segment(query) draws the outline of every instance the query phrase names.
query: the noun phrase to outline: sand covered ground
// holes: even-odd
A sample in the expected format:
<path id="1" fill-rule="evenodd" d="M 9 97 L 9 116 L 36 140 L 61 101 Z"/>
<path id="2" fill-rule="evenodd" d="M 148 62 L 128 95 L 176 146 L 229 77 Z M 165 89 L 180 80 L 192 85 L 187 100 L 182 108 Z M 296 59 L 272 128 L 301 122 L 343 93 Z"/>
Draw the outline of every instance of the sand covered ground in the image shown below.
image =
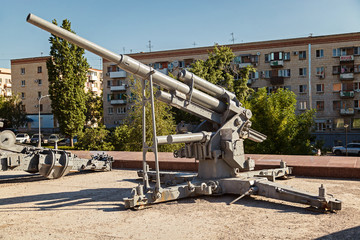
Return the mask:
<path id="1" fill-rule="evenodd" d="M 72 174 L 58 180 L 44 180 L 40 177 L 27 175 L 22 172 L 0 172 L 0 239 L 317 239 L 360 239 L 360 180 L 301 178 L 299 177 L 280 182 L 313 193 L 318 193 L 318 188 L 322 182 L 328 191 L 343 202 L 343 209 L 335 214 L 315 212 L 302 205 L 264 198 L 258 196 L 246 197 L 235 204 L 226 205 L 237 196 L 205 197 L 194 199 L 187 199 L 155 205 L 144 210 L 135 211 L 124 209 L 123 198 L 130 196 L 131 188 L 138 184 L 136 171 L 128 170 L 114 170 L 110 172 L 104 172 L 76 174 Z M 4 180 L 14 177 L 23 177 L 15 180 Z"/>

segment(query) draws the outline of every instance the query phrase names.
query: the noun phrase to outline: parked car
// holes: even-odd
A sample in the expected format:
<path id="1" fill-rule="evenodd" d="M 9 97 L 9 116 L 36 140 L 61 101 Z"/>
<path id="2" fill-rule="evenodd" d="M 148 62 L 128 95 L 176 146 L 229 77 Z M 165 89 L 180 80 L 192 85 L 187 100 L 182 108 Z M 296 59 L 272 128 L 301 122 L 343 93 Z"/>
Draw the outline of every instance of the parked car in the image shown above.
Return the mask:
<path id="1" fill-rule="evenodd" d="M 61 139 L 59 135 L 55 134 L 52 134 L 49 136 L 48 143 L 52 143 L 59 142 Z"/>
<path id="2" fill-rule="evenodd" d="M 26 133 L 18 133 L 16 136 L 16 142 L 19 143 L 25 143 L 29 142 L 30 138 L 30 136 Z"/>
<path id="3" fill-rule="evenodd" d="M 38 143 L 39 141 L 39 134 L 34 134 L 30 140 L 31 143 Z M 41 143 L 44 143 L 44 137 L 41 133 Z"/>
<path id="4" fill-rule="evenodd" d="M 336 155 L 346 155 L 346 150 L 349 156 L 350 155 L 359 155 L 360 157 L 360 143 L 349 143 L 348 145 L 347 143 L 347 148 L 343 146 L 336 146 L 332 148 L 332 153 Z"/>
<path id="5" fill-rule="evenodd" d="M 73 142 L 74 144 L 77 143 L 77 136 L 74 136 L 73 138 Z M 65 141 L 67 145 L 70 145 L 70 138 L 66 138 L 66 141 Z"/>

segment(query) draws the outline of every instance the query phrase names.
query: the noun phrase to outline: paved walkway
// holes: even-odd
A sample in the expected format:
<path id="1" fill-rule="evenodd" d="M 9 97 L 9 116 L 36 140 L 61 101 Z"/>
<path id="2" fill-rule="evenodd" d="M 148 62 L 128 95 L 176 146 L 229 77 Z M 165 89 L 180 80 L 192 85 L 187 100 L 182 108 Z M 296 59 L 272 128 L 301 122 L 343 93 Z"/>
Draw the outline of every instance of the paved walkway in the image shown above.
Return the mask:
<path id="1" fill-rule="evenodd" d="M 282 160 L 286 162 L 288 166 L 293 167 L 293 174 L 297 176 L 325 177 L 348 178 L 360 178 L 360 157 L 330 156 L 291 155 L 271 155 L 249 154 L 245 157 L 250 157 L 254 159 L 256 163 L 256 169 L 274 168 L 274 167 L 279 166 L 279 162 Z M 172 153 L 159 153 L 159 160 L 160 170 L 191 171 L 197 171 L 198 164 L 194 159 L 180 158 L 174 158 Z M 119 168 L 142 169 L 142 152 L 126 152 L 110 151 L 108 152 L 104 152 L 114 157 L 115 161 L 113 165 L 114 168 Z M 89 159 L 92 154 L 103 153 L 96 151 L 71 151 L 80 157 Z M 154 153 L 148 153 L 147 158 L 150 168 L 154 168 Z"/>

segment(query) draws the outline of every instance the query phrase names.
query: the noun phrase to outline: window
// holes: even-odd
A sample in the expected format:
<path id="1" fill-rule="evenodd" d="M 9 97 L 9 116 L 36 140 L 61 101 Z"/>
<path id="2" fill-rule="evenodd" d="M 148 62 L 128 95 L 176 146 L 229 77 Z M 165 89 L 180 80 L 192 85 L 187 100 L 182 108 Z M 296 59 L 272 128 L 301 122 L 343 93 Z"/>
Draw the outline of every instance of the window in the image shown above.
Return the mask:
<path id="1" fill-rule="evenodd" d="M 290 69 L 281 69 L 283 70 L 278 70 L 278 76 L 281 77 L 290 77 Z"/>
<path id="2" fill-rule="evenodd" d="M 336 100 L 334 101 L 333 102 L 333 111 L 339 111 L 341 107 L 341 102 L 337 100 Z"/>
<path id="3" fill-rule="evenodd" d="M 38 99 L 42 98 L 41 97 L 41 91 L 38 91 Z"/>
<path id="4" fill-rule="evenodd" d="M 340 66 L 333 66 L 333 74 L 335 75 L 336 74 L 340 74 Z"/>
<path id="5" fill-rule="evenodd" d="M 338 49 L 333 49 L 333 57 L 339 57 L 340 55 L 340 48 L 336 48 Z"/>
<path id="6" fill-rule="evenodd" d="M 271 70 L 267 70 L 265 71 L 264 72 L 264 76 L 265 74 L 264 78 L 270 78 L 272 74 L 271 75 Z"/>
<path id="7" fill-rule="evenodd" d="M 42 66 L 38 66 L 37 71 L 38 73 L 42 73 Z"/>
<path id="8" fill-rule="evenodd" d="M 111 115 L 113 114 L 113 107 L 109 107 L 108 110 L 108 114 Z"/>
<path id="9" fill-rule="evenodd" d="M 319 76 L 323 77 L 324 75 L 324 67 L 317 67 L 316 70 L 316 75 Z"/>
<path id="10" fill-rule="evenodd" d="M 352 121 L 352 128 L 354 128 L 359 129 L 360 127 L 360 118 L 354 118 Z"/>
<path id="11" fill-rule="evenodd" d="M 306 59 L 306 51 L 299 51 L 299 59 L 302 60 Z"/>
<path id="12" fill-rule="evenodd" d="M 268 62 L 270 62 L 269 54 L 265 54 L 265 60 L 266 64 Z"/>
<path id="13" fill-rule="evenodd" d="M 337 118 L 339 119 L 335 119 L 335 128 L 339 129 L 340 128 L 344 128 L 344 119 L 342 118 Z"/>
<path id="14" fill-rule="evenodd" d="M 111 87 L 111 80 L 108 80 L 107 82 L 107 86 L 108 88 Z"/>
<path id="15" fill-rule="evenodd" d="M 316 131 L 325 131 L 326 130 L 326 126 L 325 122 L 321 121 L 323 122 L 316 122 Z"/>
<path id="16" fill-rule="evenodd" d="M 316 110 L 319 111 L 323 111 L 324 109 L 324 101 L 316 101 Z"/>
<path id="17" fill-rule="evenodd" d="M 341 48 L 340 52 L 340 56 L 344 56 L 347 55 L 347 50 L 345 48 Z"/>
<path id="18" fill-rule="evenodd" d="M 306 93 L 307 87 L 307 85 L 299 85 L 299 93 Z"/>
<path id="19" fill-rule="evenodd" d="M 322 49 L 318 49 L 320 50 L 316 50 L 316 57 L 319 58 L 323 58 L 324 56 L 324 50 Z"/>
<path id="20" fill-rule="evenodd" d="M 112 67 L 110 66 L 108 67 L 107 68 L 107 72 L 112 72 Z"/>
<path id="21" fill-rule="evenodd" d="M 284 86 L 284 89 L 291 91 L 291 86 Z"/>
<path id="22" fill-rule="evenodd" d="M 25 68 L 21 68 L 21 75 L 24 75 L 25 73 Z"/>
<path id="23" fill-rule="evenodd" d="M 355 109 L 359 109 L 360 107 L 358 106 L 360 106 L 359 102 L 360 100 L 354 100 L 354 107 Z"/>
<path id="24" fill-rule="evenodd" d="M 284 60 L 290 60 L 290 52 L 285 52 L 284 55 Z"/>
<path id="25" fill-rule="evenodd" d="M 347 83 L 342 83 L 341 88 L 342 91 L 353 91 L 354 84 L 350 82 L 345 82 Z"/>
<path id="26" fill-rule="evenodd" d="M 360 55 L 360 47 L 354 47 L 354 55 Z"/>
<path id="27" fill-rule="evenodd" d="M 23 103 L 23 105 L 21 105 L 21 110 L 25 112 L 26 112 L 26 107 Z"/>
<path id="28" fill-rule="evenodd" d="M 341 91 L 341 83 L 337 83 L 333 84 L 333 92 L 337 92 Z"/>
<path id="29" fill-rule="evenodd" d="M 110 102 L 111 100 L 111 94 L 107 94 L 107 101 Z"/>
<path id="30" fill-rule="evenodd" d="M 307 102 L 305 101 L 299 101 L 299 109 L 302 110 L 306 110 L 307 108 Z"/>
<path id="31" fill-rule="evenodd" d="M 118 107 L 117 110 L 117 114 L 125 114 L 126 112 L 126 107 Z"/>
<path id="32" fill-rule="evenodd" d="M 306 76 L 307 72 L 307 68 L 299 68 L 299 75 L 302 76 Z"/>
<path id="33" fill-rule="evenodd" d="M 40 112 L 44 111 L 43 110 L 43 104 L 40 104 Z"/>
<path id="34" fill-rule="evenodd" d="M 270 59 L 271 61 L 276 60 L 283 60 L 283 52 L 273 52 L 271 53 L 270 54 Z"/>
<path id="35" fill-rule="evenodd" d="M 40 87 L 42 84 L 42 80 L 40 79 L 38 79 L 34 82 L 37 82 Z"/>
<path id="36" fill-rule="evenodd" d="M 25 99 L 25 92 L 21 92 L 21 99 Z"/>
<path id="37" fill-rule="evenodd" d="M 353 90 L 359 92 L 360 90 L 360 83 L 358 82 L 354 82 L 353 86 Z"/>
<path id="38" fill-rule="evenodd" d="M 324 84 L 316 84 L 316 92 L 319 93 L 323 93 L 324 91 Z"/>
<path id="39" fill-rule="evenodd" d="M 21 84 L 22 87 L 25 86 L 25 80 L 23 80 L 22 79 Z"/>

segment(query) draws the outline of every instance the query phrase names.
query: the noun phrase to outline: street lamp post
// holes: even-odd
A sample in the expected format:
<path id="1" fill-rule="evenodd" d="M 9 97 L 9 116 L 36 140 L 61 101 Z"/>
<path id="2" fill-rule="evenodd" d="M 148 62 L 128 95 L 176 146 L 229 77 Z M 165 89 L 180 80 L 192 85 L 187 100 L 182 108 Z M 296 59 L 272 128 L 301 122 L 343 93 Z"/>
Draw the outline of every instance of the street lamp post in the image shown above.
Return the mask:
<path id="1" fill-rule="evenodd" d="M 347 143 L 347 130 L 349 126 L 350 125 L 346 124 L 344 125 L 345 131 L 345 141 L 346 145 L 345 143 L 346 147 L 345 145 L 346 149 L 346 156 L 348 156 Z"/>
<path id="2" fill-rule="evenodd" d="M 41 120 L 40 122 L 41 118 L 40 105 L 42 99 L 46 97 L 48 97 L 51 95 L 42 95 L 44 96 L 40 96 L 38 99 L 38 107 L 39 111 L 38 112 L 39 128 L 38 146 L 39 147 L 41 147 Z"/>

